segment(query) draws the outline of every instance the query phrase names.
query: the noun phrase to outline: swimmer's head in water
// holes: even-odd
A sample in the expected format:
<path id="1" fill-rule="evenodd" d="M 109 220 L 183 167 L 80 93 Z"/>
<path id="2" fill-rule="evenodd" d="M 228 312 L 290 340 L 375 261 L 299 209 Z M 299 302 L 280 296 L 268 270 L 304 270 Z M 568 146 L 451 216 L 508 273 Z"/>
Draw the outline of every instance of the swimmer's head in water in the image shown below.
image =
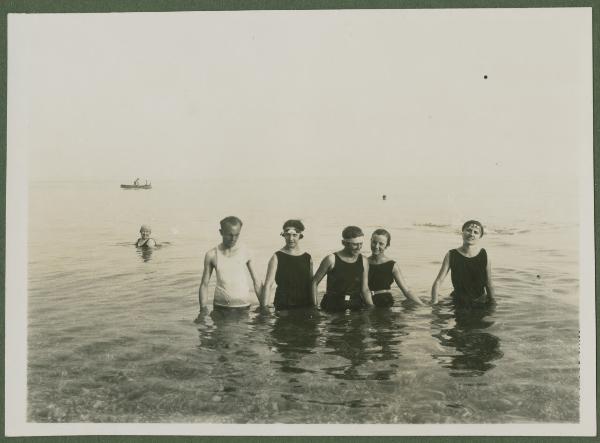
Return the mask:
<path id="1" fill-rule="evenodd" d="M 466 222 L 465 222 L 461 228 L 461 232 L 465 233 L 465 230 L 468 230 L 473 233 L 477 233 L 480 239 L 484 234 L 484 230 L 483 226 L 479 221 L 475 220 L 470 220 Z"/>
<path id="2" fill-rule="evenodd" d="M 283 225 L 282 232 L 280 235 L 286 238 L 286 241 L 289 236 L 293 236 L 297 235 L 297 238 L 301 239 L 304 237 L 302 233 L 305 229 L 303 223 L 299 220 L 295 219 L 291 219 L 286 221 Z"/>
<path id="3" fill-rule="evenodd" d="M 140 230 L 140 232 L 141 238 L 145 239 L 150 237 L 151 231 L 151 230 L 150 226 L 143 224 L 145 225 L 141 225 Z"/>
<path id="4" fill-rule="evenodd" d="M 236 244 L 240 234 L 243 222 L 238 218 L 234 216 L 229 216 L 220 221 L 221 230 L 220 228 L 219 231 L 222 237 L 224 247 L 231 248 Z"/>

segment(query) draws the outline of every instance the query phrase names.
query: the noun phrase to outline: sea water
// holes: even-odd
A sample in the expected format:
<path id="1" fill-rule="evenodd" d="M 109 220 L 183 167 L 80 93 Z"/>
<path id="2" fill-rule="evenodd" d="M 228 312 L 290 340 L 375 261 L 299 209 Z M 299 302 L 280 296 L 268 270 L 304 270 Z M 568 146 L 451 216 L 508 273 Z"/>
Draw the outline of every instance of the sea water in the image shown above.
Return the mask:
<path id="1" fill-rule="evenodd" d="M 436 178 L 435 184 L 426 178 L 405 178 L 200 180 L 153 182 L 153 190 L 121 190 L 118 182 L 31 182 L 29 188 L 28 255 L 28 420 L 37 422 L 372 423 L 490 423 L 577 422 L 579 418 L 578 307 L 579 289 L 577 184 L 534 180 Z M 302 245 L 312 256 L 316 267 L 325 255 L 340 248 L 341 230 L 352 223 L 367 233 L 363 253 L 368 254 L 368 235 L 379 226 L 389 229 L 393 240 L 387 254 L 397 261 L 412 291 L 425 301 L 446 251 L 461 244 L 460 225 L 468 218 L 480 218 L 487 230 L 481 241 L 491 260 L 497 296 L 497 305 L 466 316 L 455 312 L 443 296 L 440 305 L 419 307 L 406 302 L 396 287 L 393 308 L 330 314 L 312 308 L 277 312 L 273 308 L 226 315 L 215 313 L 197 325 L 193 321 L 198 311 L 198 291 L 205 252 L 220 242 L 218 220 L 233 214 L 244 220 L 241 240 L 252 252 L 254 268 L 262 279 L 270 256 L 282 245 L 281 226 L 287 218 L 301 218 L 307 227 Z M 144 252 L 133 247 L 141 224 L 150 224 L 160 248 Z M 449 275 L 441 293 L 447 295 L 451 290 Z"/>

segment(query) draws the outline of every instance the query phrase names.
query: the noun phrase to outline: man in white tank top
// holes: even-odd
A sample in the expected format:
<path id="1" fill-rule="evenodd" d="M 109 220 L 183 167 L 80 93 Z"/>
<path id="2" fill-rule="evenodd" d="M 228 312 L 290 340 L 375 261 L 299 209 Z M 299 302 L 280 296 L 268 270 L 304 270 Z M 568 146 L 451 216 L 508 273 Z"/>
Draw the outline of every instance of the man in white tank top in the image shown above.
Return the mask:
<path id="1" fill-rule="evenodd" d="M 261 304 L 260 296 L 262 283 L 257 280 L 248 254 L 245 247 L 237 244 L 243 222 L 237 217 L 231 216 L 220 221 L 221 227 L 219 231 L 222 237 L 222 243 L 207 252 L 204 261 L 204 267 L 201 284 L 199 290 L 199 297 L 200 313 L 197 320 L 207 312 L 208 296 L 208 285 L 213 269 L 216 270 L 217 280 L 213 303 L 216 308 L 248 308 L 256 299 L 251 295 L 246 272 L 247 270 L 252 280 L 255 294 Z"/>

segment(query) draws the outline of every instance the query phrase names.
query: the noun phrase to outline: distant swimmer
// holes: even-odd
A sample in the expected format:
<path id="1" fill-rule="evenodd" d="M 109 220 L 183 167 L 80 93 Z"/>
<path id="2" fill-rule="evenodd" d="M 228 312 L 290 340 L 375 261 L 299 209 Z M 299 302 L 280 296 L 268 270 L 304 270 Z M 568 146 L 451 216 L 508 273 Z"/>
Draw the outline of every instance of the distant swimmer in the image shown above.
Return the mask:
<path id="1" fill-rule="evenodd" d="M 467 307 L 491 303 L 495 296 L 491 273 L 491 264 L 486 251 L 478 245 L 480 239 L 484 234 L 484 229 L 481 223 L 475 220 L 469 220 L 461 227 L 463 243 L 461 247 L 450 250 L 445 256 L 439 273 L 433 284 L 431 292 L 431 304 L 437 303 L 439 287 L 450 270 L 454 290 L 451 295 L 454 302 L 460 306 Z"/>
<path id="2" fill-rule="evenodd" d="M 135 242 L 136 247 L 141 248 L 151 248 L 157 246 L 156 241 L 150 237 L 152 231 L 151 230 L 150 226 L 143 224 L 140 228 L 140 238 Z"/>
<path id="3" fill-rule="evenodd" d="M 208 313 L 208 287 L 212 271 L 216 271 L 217 279 L 213 303 L 215 308 L 231 309 L 238 308 L 247 308 L 256 300 L 250 293 L 246 272 L 248 272 L 253 282 L 255 297 L 261 302 L 260 296 L 262 287 L 262 283 L 258 281 L 252 266 L 251 258 L 245 246 L 238 244 L 238 241 L 242 227 L 242 221 L 234 216 L 229 216 L 220 221 L 220 227 L 219 231 L 223 241 L 205 254 L 203 274 L 199 290 L 199 302 L 200 312 L 195 320 L 199 323 L 204 315 Z"/>
<path id="4" fill-rule="evenodd" d="M 136 247 L 152 247 L 156 246 L 156 241 L 151 237 L 151 226 L 144 224 L 140 228 L 140 236 L 135 243 Z"/>
<path id="5" fill-rule="evenodd" d="M 383 196 L 382 194 L 382 200 L 386 200 L 387 198 L 388 197 L 384 194 Z"/>
<path id="6" fill-rule="evenodd" d="M 376 229 L 371 236 L 371 247 L 372 255 L 368 258 L 369 264 L 369 287 L 374 305 L 380 307 L 389 307 L 393 305 L 394 301 L 391 292 L 391 284 L 395 281 L 405 297 L 410 300 L 419 305 L 423 305 L 423 302 L 411 292 L 406 283 L 398 265 L 395 261 L 387 257 L 385 252 L 391 243 L 391 235 L 386 229 Z"/>
<path id="7" fill-rule="evenodd" d="M 136 178 L 133 183 L 135 185 L 133 186 L 138 186 L 140 181 L 140 179 L 138 178 Z"/>

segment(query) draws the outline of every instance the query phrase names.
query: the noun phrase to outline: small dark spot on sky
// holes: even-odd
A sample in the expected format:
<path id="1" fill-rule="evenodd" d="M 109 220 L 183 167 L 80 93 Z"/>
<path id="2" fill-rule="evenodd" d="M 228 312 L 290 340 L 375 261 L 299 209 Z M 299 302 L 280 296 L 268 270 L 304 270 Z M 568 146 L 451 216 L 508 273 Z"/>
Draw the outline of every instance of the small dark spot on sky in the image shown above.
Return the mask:
<path id="1" fill-rule="evenodd" d="M 484 79 L 487 79 L 489 77 L 486 75 L 484 75 Z"/>

